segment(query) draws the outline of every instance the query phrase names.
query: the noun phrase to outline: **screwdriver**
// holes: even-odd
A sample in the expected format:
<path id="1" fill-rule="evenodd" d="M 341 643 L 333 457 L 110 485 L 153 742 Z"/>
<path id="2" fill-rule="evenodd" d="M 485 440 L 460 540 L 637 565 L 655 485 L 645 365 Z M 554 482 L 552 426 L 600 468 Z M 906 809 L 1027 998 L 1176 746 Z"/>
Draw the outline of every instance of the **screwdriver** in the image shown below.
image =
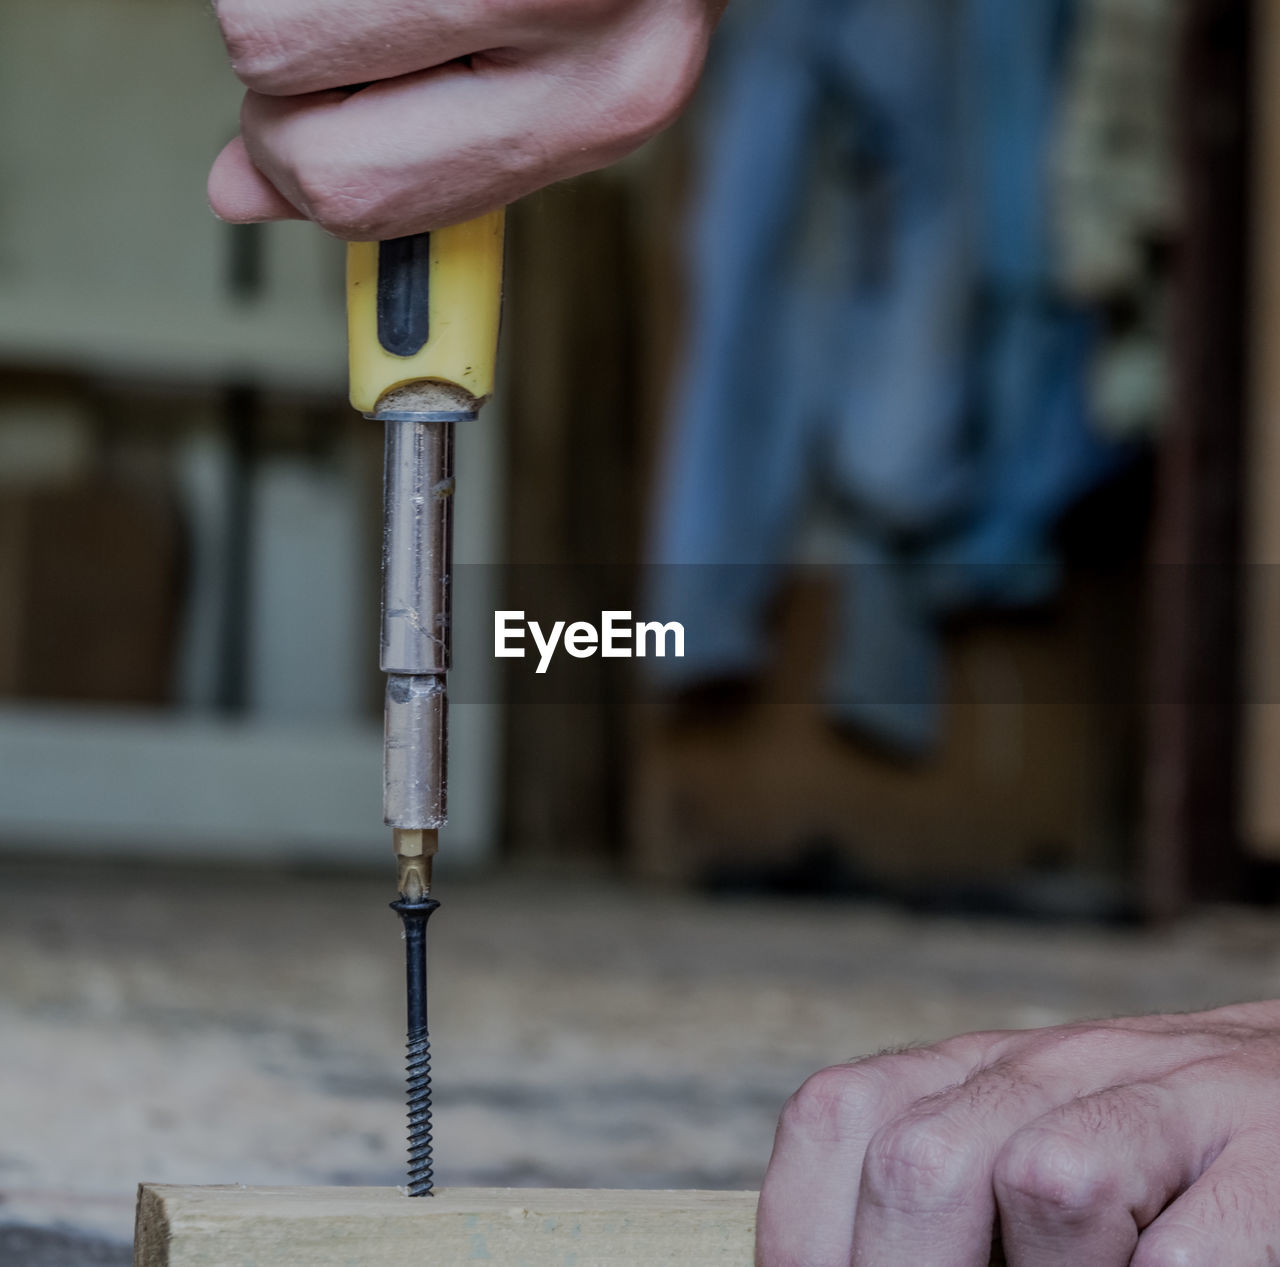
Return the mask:
<path id="1" fill-rule="evenodd" d="M 380 664 L 385 675 L 383 808 L 397 863 L 397 900 L 390 905 L 402 918 L 406 958 L 408 1057 L 408 1195 L 429 1197 L 433 1192 L 432 1111 L 427 996 L 426 923 L 440 903 L 431 895 L 433 862 L 447 814 L 448 750 L 447 679 L 451 655 L 451 609 L 455 426 L 472 422 L 493 389 L 501 303 L 504 212 L 497 211 L 455 226 L 386 241 L 351 243 L 346 254 L 350 403 L 367 418 L 382 422 L 385 429 Z"/>

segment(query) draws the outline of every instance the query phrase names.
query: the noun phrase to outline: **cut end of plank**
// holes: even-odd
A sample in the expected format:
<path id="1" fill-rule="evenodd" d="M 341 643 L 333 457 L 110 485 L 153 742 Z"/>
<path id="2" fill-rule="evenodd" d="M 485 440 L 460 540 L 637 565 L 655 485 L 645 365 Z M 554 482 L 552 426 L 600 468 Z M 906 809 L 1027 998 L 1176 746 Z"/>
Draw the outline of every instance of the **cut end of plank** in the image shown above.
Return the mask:
<path id="1" fill-rule="evenodd" d="M 396 1188 L 189 1187 L 141 1184 L 139 1191 L 134 1267 L 222 1267 L 231 1262 L 253 1267 L 438 1267 L 476 1261 L 495 1267 L 584 1267 L 609 1264 L 750 1267 L 753 1255 L 757 1193 L 738 1192 L 538 1189 L 440 1189 L 431 1199 L 412 1199 Z"/>
<path id="2" fill-rule="evenodd" d="M 168 1218 L 160 1187 L 143 1183 L 138 1188 L 134 1235 L 134 1264 L 166 1263 L 170 1236 Z"/>

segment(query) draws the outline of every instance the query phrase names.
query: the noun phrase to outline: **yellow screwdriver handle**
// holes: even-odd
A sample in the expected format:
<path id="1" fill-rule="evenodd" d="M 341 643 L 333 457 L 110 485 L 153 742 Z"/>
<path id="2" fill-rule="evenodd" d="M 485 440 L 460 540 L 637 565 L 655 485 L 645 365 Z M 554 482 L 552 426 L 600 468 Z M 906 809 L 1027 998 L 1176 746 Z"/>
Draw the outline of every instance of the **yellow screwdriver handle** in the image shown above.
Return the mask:
<path id="1" fill-rule="evenodd" d="M 350 401 L 360 413 L 375 414 L 379 400 L 391 390 L 424 381 L 452 384 L 468 392 L 478 404 L 493 392 L 502 285 L 504 212 L 500 210 L 458 225 L 391 241 L 350 243 L 347 256 L 347 291 Z"/>

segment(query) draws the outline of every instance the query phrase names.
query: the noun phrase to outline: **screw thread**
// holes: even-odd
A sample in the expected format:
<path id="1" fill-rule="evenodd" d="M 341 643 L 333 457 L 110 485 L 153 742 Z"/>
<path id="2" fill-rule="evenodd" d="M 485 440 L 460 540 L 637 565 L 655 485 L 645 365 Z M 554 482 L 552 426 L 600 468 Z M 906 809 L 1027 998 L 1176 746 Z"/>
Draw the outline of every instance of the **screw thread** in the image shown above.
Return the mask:
<path id="1" fill-rule="evenodd" d="M 431 1054 L 429 1037 L 425 1029 L 409 1036 L 407 1065 L 408 1085 L 408 1188 L 409 1196 L 431 1196 L 433 1189 L 433 1129 L 431 1099 Z"/>

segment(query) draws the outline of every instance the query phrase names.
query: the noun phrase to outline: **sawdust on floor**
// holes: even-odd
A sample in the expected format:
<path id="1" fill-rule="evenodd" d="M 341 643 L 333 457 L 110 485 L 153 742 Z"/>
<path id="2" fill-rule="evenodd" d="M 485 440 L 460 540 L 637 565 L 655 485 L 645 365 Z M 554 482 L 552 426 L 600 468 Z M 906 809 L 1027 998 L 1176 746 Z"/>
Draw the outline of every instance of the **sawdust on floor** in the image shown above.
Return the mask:
<path id="1" fill-rule="evenodd" d="M 1280 994 L 1280 918 L 1252 912 L 1215 912 L 1177 929 L 1151 932 L 1036 927 L 910 916 L 882 908 L 790 902 L 716 902 L 598 882 L 446 880 L 432 931 L 431 1006 L 435 1054 L 438 1180 L 443 1184 L 686 1187 L 755 1187 L 764 1171 L 778 1108 L 809 1071 L 858 1054 L 974 1028 L 1037 1026 L 1079 1016 L 1190 1008 Z M 402 1174 L 402 972 L 397 925 L 384 883 L 362 876 L 291 877 L 277 873 L 83 869 L 4 863 L 0 869 L 0 1214 L 11 1239 L 55 1227 L 122 1245 L 129 1239 L 135 1183 L 397 1184 Z"/>

